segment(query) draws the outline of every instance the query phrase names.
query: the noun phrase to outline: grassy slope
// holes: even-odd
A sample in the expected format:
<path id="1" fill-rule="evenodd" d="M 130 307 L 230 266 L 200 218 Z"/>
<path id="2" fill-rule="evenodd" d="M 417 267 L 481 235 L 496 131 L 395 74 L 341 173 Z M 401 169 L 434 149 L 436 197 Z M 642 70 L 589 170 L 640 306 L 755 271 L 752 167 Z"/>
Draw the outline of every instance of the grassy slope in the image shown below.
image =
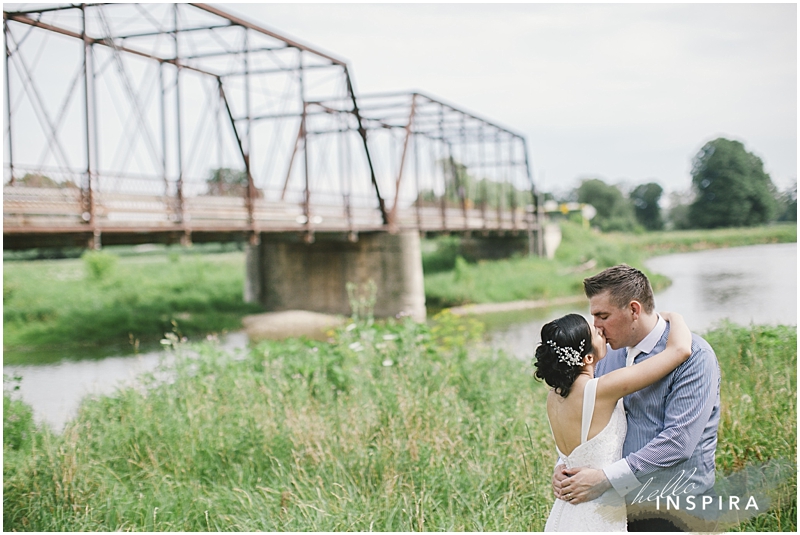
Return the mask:
<path id="1" fill-rule="evenodd" d="M 726 247 L 733 247 L 759 244 L 797 242 L 797 225 L 793 223 L 783 223 L 768 226 L 745 228 L 732 228 L 709 230 L 695 230 L 660 232 L 645 233 L 636 235 L 617 233 L 608 234 L 609 240 L 628 244 L 643 251 L 649 256 L 674 253 L 687 252 Z"/>
<path id="2" fill-rule="evenodd" d="M 77 420 L 60 436 L 37 431 L 4 447 L 3 517 L 5 530 L 77 531 L 81 530 L 380 531 L 442 530 L 541 531 L 552 503 L 548 478 L 554 462 L 554 448 L 543 410 L 547 386 L 534 381 L 528 364 L 498 355 L 467 355 L 465 348 L 478 330 L 446 315 L 432 327 L 405 323 L 340 331 L 334 344 L 292 341 L 261 344 L 241 360 L 225 357 L 209 343 L 196 348 L 200 356 L 181 361 L 174 383 L 151 387 L 147 395 L 132 389 L 85 403 Z M 706 335 L 717 350 L 723 374 L 722 409 L 718 463 L 722 472 L 771 459 L 796 460 L 796 332 L 793 328 L 725 327 Z M 773 498 L 778 507 L 734 528 L 739 530 L 796 531 L 796 477 L 793 469 Z M 18 428 L 9 439 L 26 435 Z"/>
<path id="3" fill-rule="evenodd" d="M 502 302 L 526 299 L 536 299 L 578 295 L 582 292 L 582 280 L 589 274 L 610 266 L 623 262 L 640 267 L 645 256 L 636 248 L 621 241 L 612 241 L 602 235 L 573 223 L 565 222 L 562 226 L 563 237 L 554 261 L 542 258 L 522 256 L 496 261 L 480 261 L 471 265 L 457 259 L 455 270 L 426 274 L 425 279 L 426 298 L 429 305 L 440 306 L 449 306 L 472 303 Z M 578 266 L 592 260 L 596 261 L 596 266 L 582 271 Z M 663 280 L 655 277 L 652 282 L 659 283 Z"/>

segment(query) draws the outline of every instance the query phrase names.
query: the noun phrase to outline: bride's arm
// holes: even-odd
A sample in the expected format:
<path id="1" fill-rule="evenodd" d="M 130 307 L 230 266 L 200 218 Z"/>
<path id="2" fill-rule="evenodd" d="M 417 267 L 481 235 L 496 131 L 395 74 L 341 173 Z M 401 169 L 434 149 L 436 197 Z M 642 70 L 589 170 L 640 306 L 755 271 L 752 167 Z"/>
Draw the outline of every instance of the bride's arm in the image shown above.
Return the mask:
<path id="1" fill-rule="evenodd" d="M 615 401 L 631 393 L 642 389 L 660 380 L 690 357 L 692 337 L 691 333 L 682 316 L 676 313 L 661 313 L 662 317 L 670 323 L 670 331 L 666 347 L 663 351 L 640 363 L 613 371 L 600 377 L 597 386 L 597 397 Z"/>

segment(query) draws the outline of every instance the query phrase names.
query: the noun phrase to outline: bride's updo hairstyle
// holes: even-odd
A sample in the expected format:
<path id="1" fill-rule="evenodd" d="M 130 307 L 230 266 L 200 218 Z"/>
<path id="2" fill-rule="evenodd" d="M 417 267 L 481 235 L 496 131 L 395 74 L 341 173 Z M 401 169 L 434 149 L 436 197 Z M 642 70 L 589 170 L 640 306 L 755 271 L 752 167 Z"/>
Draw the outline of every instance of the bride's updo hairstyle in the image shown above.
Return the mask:
<path id="1" fill-rule="evenodd" d="M 575 380 L 582 370 L 582 363 L 574 364 L 569 362 L 579 355 L 581 359 L 586 355 L 592 352 L 591 330 L 586 320 L 578 314 L 569 314 L 543 325 L 541 332 L 542 343 L 537 347 L 535 354 L 535 378 L 543 380 L 550 386 L 554 388 L 556 393 L 566 398 Z"/>

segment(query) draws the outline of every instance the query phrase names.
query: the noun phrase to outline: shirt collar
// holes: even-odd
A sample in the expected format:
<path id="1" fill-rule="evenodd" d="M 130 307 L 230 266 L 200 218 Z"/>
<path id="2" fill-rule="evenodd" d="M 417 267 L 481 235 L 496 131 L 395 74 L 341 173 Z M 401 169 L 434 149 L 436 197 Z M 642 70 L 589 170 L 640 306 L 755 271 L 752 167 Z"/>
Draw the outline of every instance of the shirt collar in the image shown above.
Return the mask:
<path id="1" fill-rule="evenodd" d="M 648 354 L 653 351 L 653 350 L 665 332 L 667 325 L 665 320 L 659 315 L 655 326 L 645 338 L 640 341 L 634 348 L 644 354 Z"/>

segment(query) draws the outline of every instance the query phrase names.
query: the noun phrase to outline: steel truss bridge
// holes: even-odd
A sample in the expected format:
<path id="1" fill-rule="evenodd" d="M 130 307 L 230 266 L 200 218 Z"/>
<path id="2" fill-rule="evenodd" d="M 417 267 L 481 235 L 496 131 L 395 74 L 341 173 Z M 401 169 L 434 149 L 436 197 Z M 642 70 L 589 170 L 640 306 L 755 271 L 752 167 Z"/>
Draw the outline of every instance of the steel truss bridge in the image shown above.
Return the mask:
<path id="1" fill-rule="evenodd" d="M 541 215 L 523 135 L 436 98 L 418 92 L 357 96 L 347 62 L 207 4 L 75 4 L 16 11 L 4 5 L 4 33 L 6 49 L 3 214 L 4 249 L 74 245 L 98 247 L 102 244 L 244 240 L 257 244 L 262 233 L 299 233 L 311 243 L 316 233 L 347 233 L 352 241 L 362 232 L 416 230 L 423 232 L 527 233 L 539 236 Z"/>

